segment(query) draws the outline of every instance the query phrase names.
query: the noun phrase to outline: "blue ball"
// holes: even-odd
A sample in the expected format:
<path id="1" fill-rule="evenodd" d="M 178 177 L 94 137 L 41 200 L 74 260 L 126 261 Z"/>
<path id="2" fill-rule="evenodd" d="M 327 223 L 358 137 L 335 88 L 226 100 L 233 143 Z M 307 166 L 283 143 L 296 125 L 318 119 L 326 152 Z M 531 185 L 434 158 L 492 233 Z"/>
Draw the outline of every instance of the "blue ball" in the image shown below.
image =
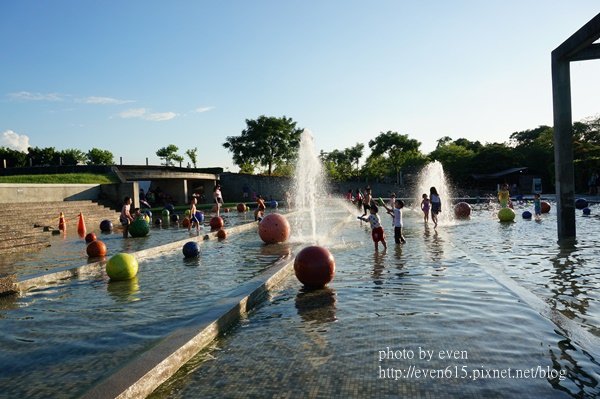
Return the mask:
<path id="1" fill-rule="evenodd" d="M 185 258 L 189 258 L 198 257 L 200 253 L 200 247 L 198 243 L 194 241 L 190 241 L 183 245 L 182 251 L 184 255 Z"/>
<path id="2" fill-rule="evenodd" d="M 578 198 L 575 202 L 575 207 L 578 209 L 583 209 L 588 207 L 588 202 L 586 199 L 582 198 Z"/>
<path id="3" fill-rule="evenodd" d="M 588 216 L 592 213 L 591 212 L 590 208 L 586 207 L 584 208 L 583 209 L 583 215 Z"/>
<path id="4" fill-rule="evenodd" d="M 176 214 L 172 214 L 170 220 L 175 223 L 179 221 L 179 216 Z"/>
<path id="5" fill-rule="evenodd" d="M 522 218 L 525 219 L 531 219 L 532 217 L 532 213 L 529 211 L 524 211 L 522 214 Z"/>
<path id="6" fill-rule="evenodd" d="M 173 204 L 168 204 L 163 208 L 169 211 L 171 213 L 173 213 L 175 209 Z"/>
<path id="7" fill-rule="evenodd" d="M 156 226 L 160 226 L 162 223 L 162 219 L 160 218 L 156 218 L 154 222 L 154 223 Z"/>
<path id="8" fill-rule="evenodd" d="M 273 208 L 277 208 L 278 206 L 278 202 L 276 200 L 272 200 L 271 202 L 270 200 L 270 206 Z"/>
<path id="9" fill-rule="evenodd" d="M 100 230 L 103 232 L 111 232 L 113 229 L 113 225 L 111 221 L 107 219 L 104 219 L 100 224 Z"/>
<path id="10" fill-rule="evenodd" d="M 204 213 L 200 211 L 196 211 L 195 215 L 199 222 L 202 223 L 204 222 Z"/>
<path id="11" fill-rule="evenodd" d="M 144 209 L 144 214 L 148 216 L 150 218 L 152 218 L 153 215 L 150 209 L 146 209 L 145 211 Z"/>

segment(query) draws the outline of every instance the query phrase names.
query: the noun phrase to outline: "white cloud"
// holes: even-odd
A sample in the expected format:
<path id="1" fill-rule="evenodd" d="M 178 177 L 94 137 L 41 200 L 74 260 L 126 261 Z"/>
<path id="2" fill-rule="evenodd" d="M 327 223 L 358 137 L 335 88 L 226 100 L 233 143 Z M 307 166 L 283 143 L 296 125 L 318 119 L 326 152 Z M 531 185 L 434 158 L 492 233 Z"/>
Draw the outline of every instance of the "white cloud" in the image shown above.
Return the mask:
<path id="1" fill-rule="evenodd" d="M 164 121 L 169 120 L 174 118 L 178 115 L 174 112 L 154 113 L 150 113 L 147 109 L 143 108 L 137 108 L 124 111 L 118 114 L 119 117 L 126 119 L 133 118 L 137 118 L 150 121 Z"/>
<path id="2" fill-rule="evenodd" d="M 29 146 L 29 137 L 25 135 L 20 135 L 11 130 L 5 130 L 0 137 L 0 146 L 6 147 L 23 152 L 27 152 Z"/>
<path id="3" fill-rule="evenodd" d="M 9 93 L 7 96 L 14 100 L 25 101 L 62 101 L 63 97 L 57 93 L 36 93 L 25 91 L 19 91 L 21 92 Z"/>
<path id="4" fill-rule="evenodd" d="M 92 96 L 85 98 L 78 101 L 87 104 L 91 104 L 112 105 L 117 105 L 135 102 L 136 101 L 130 100 L 124 100 L 107 97 L 93 96 Z"/>
<path id="5" fill-rule="evenodd" d="M 199 107 L 194 110 L 194 112 L 199 113 L 201 113 L 209 111 L 215 108 L 214 106 L 209 106 L 207 107 Z"/>

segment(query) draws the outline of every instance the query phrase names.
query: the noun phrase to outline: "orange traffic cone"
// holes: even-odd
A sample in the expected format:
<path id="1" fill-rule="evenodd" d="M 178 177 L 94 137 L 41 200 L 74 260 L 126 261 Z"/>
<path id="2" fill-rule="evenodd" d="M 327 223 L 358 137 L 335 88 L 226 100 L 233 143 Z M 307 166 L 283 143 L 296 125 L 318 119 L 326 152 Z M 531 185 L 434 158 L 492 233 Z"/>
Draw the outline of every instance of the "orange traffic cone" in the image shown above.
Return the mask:
<path id="1" fill-rule="evenodd" d="M 78 233 L 81 237 L 85 236 L 86 230 L 84 219 L 84 218 L 81 212 L 79 214 L 78 226 L 77 229 Z"/>
<path id="2" fill-rule="evenodd" d="M 60 212 L 59 219 L 59 227 L 58 225 L 59 230 L 64 231 L 66 230 L 66 223 L 63 212 Z"/>

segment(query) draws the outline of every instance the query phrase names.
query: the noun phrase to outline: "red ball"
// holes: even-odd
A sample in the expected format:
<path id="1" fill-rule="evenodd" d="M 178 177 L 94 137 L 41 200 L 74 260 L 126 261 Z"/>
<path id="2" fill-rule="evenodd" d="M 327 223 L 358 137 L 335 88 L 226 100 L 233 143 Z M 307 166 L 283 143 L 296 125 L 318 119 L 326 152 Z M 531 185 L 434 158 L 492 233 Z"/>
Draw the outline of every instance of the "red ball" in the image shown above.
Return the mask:
<path id="1" fill-rule="evenodd" d="M 468 203 L 464 202 L 458 202 L 454 207 L 454 211 L 455 217 L 460 219 L 464 219 L 469 217 L 471 212 L 471 207 Z"/>
<path id="2" fill-rule="evenodd" d="M 97 236 L 93 233 L 88 233 L 85 237 L 85 242 L 88 243 L 89 243 L 96 240 L 97 238 Z"/>
<path id="3" fill-rule="evenodd" d="M 322 288 L 333 279 L 335 272 L 335 260 L 332 254 L 325 248 L 318 246 L 308 246 L 300 251 L 296 257 L 294 263 L 294 269 L 297 279 L 306 286 L 312 288 Z"/>
<path id="4" fill-rule="evenodd" d="M 244 203 L 240 203 L 238 204 L 237 205 L 237 211 L 241 213 L 247 211 L 247 207 Z"/>
<path id="5" fill-rule="evenodd" d="M 107 254 L 107 250 L 106 246 L 103 242 L 99 240 L 95 240 L 88 244 L 86 250 L 88 257 L 101 257 L 106 255 Z"/>
<path id="6" fill-rule="evenodd" d="M 258 232 L 261 239 L 268 244 L 284 242 L 290 237 L 290 225 L 286 218 L 282 214 L 273 213 L 265 216 L 259 224 Z"/>
<path id="7" fill-rule="evenodd" d="M 551 207 L 549 203 L 545 201 L 542 201 L 541 204 L 541 212 L 544 213 L 549 213 L 551 209 Z"/>
<path id="8" fill-rule="evenodd" d="M 222 228 L 218 230 L 217 234 L 216 234 L 218 239 L 225 239 L 227 236 L 227 231 Z"/>
<path id="9" fill-rule="evenodd" d="M 223 227 L 224 226 L 224 222 L 222 218 L 218 216 L 212 217 L 209 223 L 212 230 L 217 230 Z"/>
<path id="10" fill-rule="evenodd" d="M 190 226 L 190 219 L 189 217 L 185 217 L 182 221 L 182 227 L 187 228 Z"/>

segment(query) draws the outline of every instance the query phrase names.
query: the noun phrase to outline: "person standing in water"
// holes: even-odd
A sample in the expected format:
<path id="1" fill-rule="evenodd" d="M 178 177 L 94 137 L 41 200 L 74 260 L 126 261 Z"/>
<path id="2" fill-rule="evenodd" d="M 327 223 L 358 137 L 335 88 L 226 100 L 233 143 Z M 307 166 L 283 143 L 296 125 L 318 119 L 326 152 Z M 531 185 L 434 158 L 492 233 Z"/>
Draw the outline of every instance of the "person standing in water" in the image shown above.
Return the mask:
<path id="1" fill-rule="evenodd" d="M 430 193 L 431 213 L 431 218 L 434 223 L 434 228 L 436 228 L 438 223 L 438 215 L 441 211 L 441 199 L 435 187 L 432 186 L 430 189 Z"/>

